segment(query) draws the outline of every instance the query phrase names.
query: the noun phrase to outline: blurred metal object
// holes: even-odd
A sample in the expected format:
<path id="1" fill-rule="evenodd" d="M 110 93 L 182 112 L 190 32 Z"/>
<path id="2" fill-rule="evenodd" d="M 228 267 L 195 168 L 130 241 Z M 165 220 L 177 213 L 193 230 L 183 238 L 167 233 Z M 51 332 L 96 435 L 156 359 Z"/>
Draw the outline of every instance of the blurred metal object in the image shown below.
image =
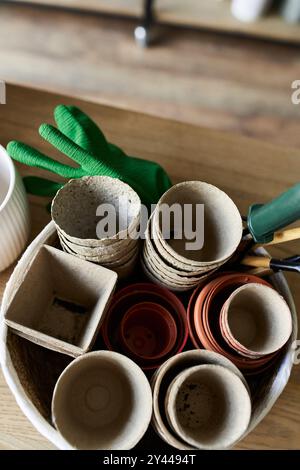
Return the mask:
<path id="1" fill-rule="evenodd" d="M 300 4 L 299 0 L 285 0 L 282 5 L 281 12 L 282 16 L 287 23 L 296 24 L 300 22 Z"/>
<path id="2" fill-rule="evenodd" d="M 134 34 L 136 42 L 140 47 L 148 47 L 151 43 L 153 39 L 154 12 L 154 0 L 144 0 L 144 11 L 142 21 L 140 25 L 135 28 Z"/>

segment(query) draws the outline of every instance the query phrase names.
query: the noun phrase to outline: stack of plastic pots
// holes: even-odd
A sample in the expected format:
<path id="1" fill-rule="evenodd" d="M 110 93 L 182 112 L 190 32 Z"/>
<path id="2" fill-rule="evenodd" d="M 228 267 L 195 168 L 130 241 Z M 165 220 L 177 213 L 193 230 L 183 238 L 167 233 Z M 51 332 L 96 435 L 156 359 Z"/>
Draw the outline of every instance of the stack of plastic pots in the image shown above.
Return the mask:
<path id="1" fill-rule="evenodd" d="M 246 374 L 255 374 L 263 371 L 271 365 L 279 352 L 289 338 L 292 328 L 291 313 L 284 299 L 264 280 L 255 276 L 241 273 L 234 273 L 230 274 L 220 274 L 205 285 L 199 286 L 192 295 L 188 308 L 188 321 L 190 337 L 195 347 L 208 349 L 219 353 L 228 358 Z"/>
<path id="2" fill-rule="evenodd" d="M 188 338 L 188 333 L 186 311 L 182 303 L 174 294 L 163 288 L 154 284 L 146 283 L 137 283 L 126 287 L 117 292 L 113 298 L 102 327 L 102 333 L 104 341 L 108 349 L 121 352 L 131 358 L 145 370 L 155 369 L 170 357 L 182 351 Z"/>

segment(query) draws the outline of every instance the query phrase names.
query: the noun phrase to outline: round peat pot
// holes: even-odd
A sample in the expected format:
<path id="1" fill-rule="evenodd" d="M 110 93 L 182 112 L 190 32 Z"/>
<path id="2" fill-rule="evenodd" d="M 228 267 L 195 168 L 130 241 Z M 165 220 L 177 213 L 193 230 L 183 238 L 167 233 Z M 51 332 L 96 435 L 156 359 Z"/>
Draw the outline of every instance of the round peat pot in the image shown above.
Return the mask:
<path id="1" fill-rule="evenodd" d="M 187 181 L 175 185 L 165 192 L 157 204 L 152 221 L 154 230 L 165 250 L 177 264 L 199 267 L 208 270 L 226 262 L 229 257 L 235 252 L 241 240 L 242 234 L 242 220 L 238 209 L 228 195 L 213 185 L 199 181 Z M 169 220 L 165 220 L 168 216 L 168 209 L 176 204 L 181 206 L 183 214 L 187 205 L 191 208 L 190 219 L 190 230 L 199 220 L 199 204 L 205 204 L 204 220 L 202 224 L 204 228 L 204 246 L 200 249 L 192 249 L 190 245 L 190 236 L 186 237 L 184 224 L 188 221 L 181 219 L 182 226 L 177 226 L 173 220 L 169 227 Z M 170 229 L 164 233 L 165 226 Z"/>
<path id="2" fill-rule="evenodd" d="M 123 240 L 126 246 L 128 235 L 139 225 L 140 221 L 141 202 L 139 197 L 135 191 L 128 185 L 118 179 L 106 176 L 86 176 L 78 179 L 72 179 L 59 190 L 52 202 L 51 211 L 52 218 L 59 233 L 63 235 L 66 243 L 71 242 L 72 249 L 76 250 L 78 245 L 86 248 L 85 253 L 92 253 L 94 248 L 101 247 Z M 97 233 L 99 218 L 96 214 L 99 206 L 109 204 L 115 208 L 117 219 L 118 231 L 109 235 L 102 233 Z M 124 204 L 119 204 L 120 197 L 124 198 Z"/>
<path id="3" fill-rule="evenodd" d="M 285 300 L 273 289 L 267 286 L 255 283 L 251 283 L 240 287 L 233 292 L 223 306 L 220 317 L 220 326 L 223 331 L 223 336 L 227 343 L 240 354 L 250 358 L 255 357 L 261 357 L 275 352 L 284 346 L 291 334 L 292 330 L 292 320 L 290 310 Z"/>
<path id="4" fill-rule="evenodd" d="M 97 351 L 83 355 L 72 362 L 63 372 L 59 378 L 54 391 L 52 403 L 52 418 L 57 429 L 73 449 L 83 449 L 124 450 L 133 448 L 146 432 L 151 418 L 152 410 L 152 404 L 151 389 L 146 377 L 139 367 L 128 358 L 117 353 L 108 351 Z"/>
<path id="5" fill-rule="evenodd" d="M 154 374 L 151 381 L 153 396 L 153 409 L 152 424 L 157 433 L 170 445 L 181 450 L 191 450 L 195 448 L 183 441 L 174 431 L 170 425 L 165 412 L 165 399 L 169 385 L 181 372 L 191 367 L 206 364 L 213 364 L 222 366 L 230 370 L 239 377 L 247 389 L 247 384 L 242 374 L 231 361 L 215 352 L 197 349 L 183 352 L 175 356 L 168 359 Z"/>
<path id="6" fill-rule="evenodd" d="M 121 322 L 120 332 L 120 336 L 125 350 L 129 352 L 132 356 L 145 361 L 151 361 L 163 359 L 172 350 L 175 345 L 177 336 L 177 327 L 174 319 L 167 309 L 156 303 L 150 302 L 142 302 L 130 308 L 125 314 Z"/>
<path id="7" fill-rule="evenodd" d="M 226 368 L 218 365 L 207 364 L 189 368 L 180 373 L 169 385 L 165 400 L 165 406 L 167 417 L 174 431 L 181 439 L 197 449 L 225 449 L 231 447 L 247 430 L 251 415 L 251 401 L 248 390 L 241 379 L 233 372 Z"/>

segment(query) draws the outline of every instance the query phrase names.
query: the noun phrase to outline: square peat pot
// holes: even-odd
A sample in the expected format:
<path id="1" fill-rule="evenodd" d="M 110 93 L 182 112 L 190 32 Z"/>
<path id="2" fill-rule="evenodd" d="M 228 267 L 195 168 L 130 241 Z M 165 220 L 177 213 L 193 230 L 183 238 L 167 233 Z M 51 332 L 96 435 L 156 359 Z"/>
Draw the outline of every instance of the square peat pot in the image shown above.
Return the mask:
<path id="1" fill-rule="evenodd" d="M 117 273 L 95 264 L 82 260 L 55 248 L 45 245 L 40 250 L 29 267 L 20 285 L 17 289 L 5 316 L 5 322 L 15 333 L 29 340 L 47 348 L 75 357 L 90 351 L 103 320 L 117 281 Z"/>

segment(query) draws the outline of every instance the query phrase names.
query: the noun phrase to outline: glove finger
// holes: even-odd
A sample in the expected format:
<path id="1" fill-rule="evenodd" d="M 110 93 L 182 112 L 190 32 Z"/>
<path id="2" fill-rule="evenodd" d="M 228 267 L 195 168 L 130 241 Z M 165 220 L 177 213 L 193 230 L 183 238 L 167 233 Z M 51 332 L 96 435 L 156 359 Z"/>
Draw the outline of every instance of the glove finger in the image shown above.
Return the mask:
<path id="1" fill-rule="evenodd" d="M 55 120 L 58 127 L 61 132 L 85 150 L 94 154 L 95 155 L 99 155 L 104 159 L 109 153 L 109 148 L 105 136 L 93 120 L 78 108 L 74 106 L 59 105 L 55 108 L 54 115 Z"/>
<path id="2" fill-rule="evenodd" d="M 59 130 L 53 126 L 49 124 L 42 124 L 39 129 L 39 132 L 42 138 L 44 139 L 52 145 L 58 150 L 62 153 L 67 156 L 80 165 L 87 163 L 88 160 L 96 162 L 96 158 L 88 152 L 80 147 L 68 137 Z"/>
<path id="3" fill-rule="evenodd" d="M 74 178 L 79 176 L 80 169 L 73 168 L 56 161 L 52 159 L 35 149 L 23 143 L 15 141 L 8 142 L 7 148 L 8 154 L 15 160 L 19 162 L 33 167 L 37 167 L 45 170 L 50 171 L 59 175 L 66 178 Z"/>
<path id="4" fill-rule="evenodd" d="M 41 124 L 39 131 L 41 136 L 55 147 L 61 152 L 77 163 L 82 167 L 83 174 L 88 175 L 105 175 L 115 177 L 119 177 L 118 173 L 103 161 L 99 160 L 93 155 L 80 147 L 52 125 L 46 124 Z"/>

